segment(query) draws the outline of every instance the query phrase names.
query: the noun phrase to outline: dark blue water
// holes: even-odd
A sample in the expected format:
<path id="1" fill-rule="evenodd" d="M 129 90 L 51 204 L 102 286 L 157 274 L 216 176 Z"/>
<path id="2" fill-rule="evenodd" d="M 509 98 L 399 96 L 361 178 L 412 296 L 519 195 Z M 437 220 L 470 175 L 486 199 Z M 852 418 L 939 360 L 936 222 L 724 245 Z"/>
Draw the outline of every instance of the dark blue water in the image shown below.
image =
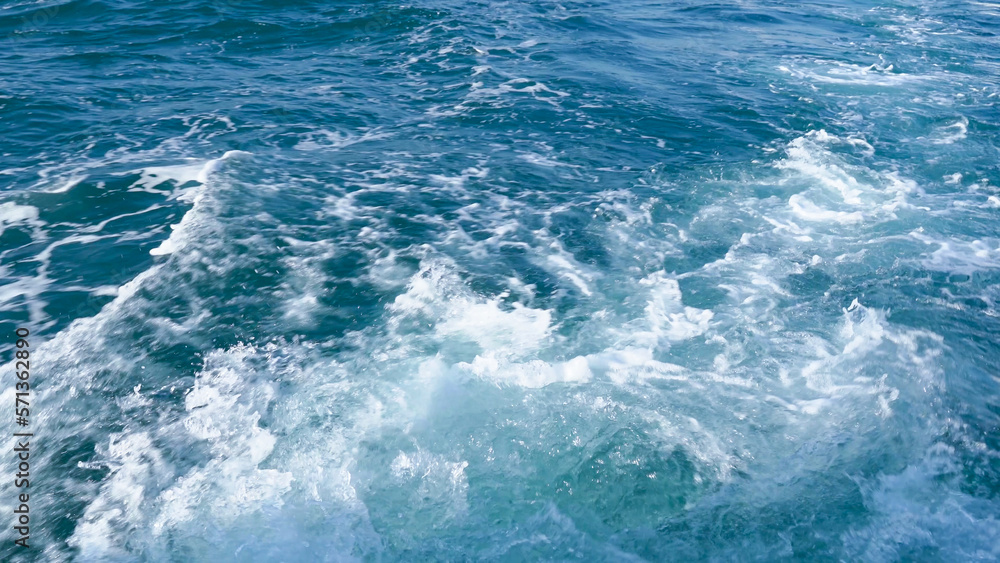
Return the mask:
<path id="1" fill-rule="evenodd" d="M 0 455 L 3 561 L 774 561 L 991 561 L 1000 556 L 1000 4 L 989 2 L 858 2 L 450 1 L 421 2 L 14 0 L 0 4 L 0 310 L 3 404 L 14 405 L 14 328 L 32 330 L 32 548 L 14 547 L 15 456 Z"/>

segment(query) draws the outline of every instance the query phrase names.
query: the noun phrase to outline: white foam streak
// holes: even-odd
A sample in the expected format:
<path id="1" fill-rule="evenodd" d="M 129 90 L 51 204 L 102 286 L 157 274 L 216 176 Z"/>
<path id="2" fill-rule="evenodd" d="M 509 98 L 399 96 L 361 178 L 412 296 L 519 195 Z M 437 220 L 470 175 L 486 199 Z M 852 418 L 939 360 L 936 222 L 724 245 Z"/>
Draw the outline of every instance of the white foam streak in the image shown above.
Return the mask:
<path id="1" fill-rule="evenodd" d="M 931 252 L 922 262 L 923 266 L 932 270 L 968 275 L 976 272 L 1000 268 L 1000 241 L 990 240 L 964 240 L 937 238 L 926 235 L 919 231 L 910 232 L 911 237 L 928 245 L 936 245 L 937 249 Z"/>
<path id="2" fill-rule="evenodd" d="M 179 223 L 171 226 L 172 231 L 170 236 L 157 247 L 149 251 L 152 256 L 162 256 L 174 253 L 187 245 L 190 234 L 201 220 L 201 211 L 199 207 L 204 198 L 210 177 L 221 168 L 224 162 L 234 157 L 250 154 L 243 151 L 227 151 L 222 157 L 210 160 L 203 164 L 194 179 L 201 184 L 200 188 L 188 196 L 192 204 L 192 208 L 184 215 Z"/>
<path id="3" fill-rule="evenodd" d="M 867 66 L 853 64 L 836 61 L 816 60 L 811 62 L 800 61 L 787 65 L 780 65 L 778 69 L 797 78 L 805 79 L 814 84 L 878 87 L 898 87 L 911 82 L 926 80 L 928 77 L 895 72 L 892 65 L 874 64 Z"/>
<path id="4" fill-rule="evenodd" d="M 968 119 L 963 117 L 958 121 L 938 129 L 936 137 L 932 141 L 934 144 L 945 145 L 951 144 L 966 139 L 968 130 Z"/>

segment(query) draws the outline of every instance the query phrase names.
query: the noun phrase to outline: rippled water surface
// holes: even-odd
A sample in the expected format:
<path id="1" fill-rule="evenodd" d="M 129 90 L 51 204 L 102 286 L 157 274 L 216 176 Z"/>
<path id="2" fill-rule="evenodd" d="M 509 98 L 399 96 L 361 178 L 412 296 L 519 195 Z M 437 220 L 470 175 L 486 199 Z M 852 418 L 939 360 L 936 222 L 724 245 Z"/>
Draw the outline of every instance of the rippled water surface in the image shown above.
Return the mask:
<path id="1" fill-rule="evenodd" d="M 0 5 L 0 311 L 0 356 L 12 360 L 15 327 L 32 329 L 32 549 L 15 548 L 13 531 L 4 523 L 0 559 L 30 561 L 686 561 L 695 560 L 988 561 L 1000 554 L 1000 3 L 830 0 L 824 2 L 595 0 L 356 2 L 212 0 L 178 2 L 7 0 Z M 16 492 L 7 476 L 0 485 L 0 510 L 8 523 Z M 5 365 L 2 404 L 14 404 L 13 364 Z M 4 476 L 15 473 L 15 457 L 0 456 Z"/>

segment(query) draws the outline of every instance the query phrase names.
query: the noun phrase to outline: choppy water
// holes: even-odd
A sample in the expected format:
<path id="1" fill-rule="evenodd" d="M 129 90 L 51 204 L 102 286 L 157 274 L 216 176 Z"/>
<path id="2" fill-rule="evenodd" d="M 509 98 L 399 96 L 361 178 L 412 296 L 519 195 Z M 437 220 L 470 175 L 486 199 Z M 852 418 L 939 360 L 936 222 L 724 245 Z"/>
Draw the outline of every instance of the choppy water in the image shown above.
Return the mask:
<path id="1" fill-rule="evenodd" d="M 0 5 L 0 330 L 4 362 L 11 360 L 15 327 L 31 327 L 35 378 L 32 552 L 15 548 L 8 524 L 15 492 L 7 476 L 0 485 L 2 559 L 52 561 L 993 560 L 1000 557 L 1000 167 L 1000 5 L 990 2 L 832 0 L 795 5 L 770 1 L 424 1 L 420 2 L 9 0 Z M 6 365 L 1 404 L 14 404 L 12 365 Z M 0 465 L 9 477 L 16 461 L 8 451 Z"/>

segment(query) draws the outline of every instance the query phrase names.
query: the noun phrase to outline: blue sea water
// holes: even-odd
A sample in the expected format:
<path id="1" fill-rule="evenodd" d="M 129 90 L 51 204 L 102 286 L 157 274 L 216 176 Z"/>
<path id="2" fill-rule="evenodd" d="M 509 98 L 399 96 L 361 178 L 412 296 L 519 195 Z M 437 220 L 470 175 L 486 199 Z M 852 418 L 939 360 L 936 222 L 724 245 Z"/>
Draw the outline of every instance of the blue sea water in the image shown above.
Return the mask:
<path id="1" fill-rule="evenodd" d="M 13 432 L 15 328 L 32 330 L 32 548 L 14 546 L 15 455 L 0 455 L 0 559 L 14 561 L 992 561 L 1000 556 L 1000 4 L 984 1 L 562 0 L 502 1 L 5 0 L 0 7 L 0 336 L 3 426 Z"/>

